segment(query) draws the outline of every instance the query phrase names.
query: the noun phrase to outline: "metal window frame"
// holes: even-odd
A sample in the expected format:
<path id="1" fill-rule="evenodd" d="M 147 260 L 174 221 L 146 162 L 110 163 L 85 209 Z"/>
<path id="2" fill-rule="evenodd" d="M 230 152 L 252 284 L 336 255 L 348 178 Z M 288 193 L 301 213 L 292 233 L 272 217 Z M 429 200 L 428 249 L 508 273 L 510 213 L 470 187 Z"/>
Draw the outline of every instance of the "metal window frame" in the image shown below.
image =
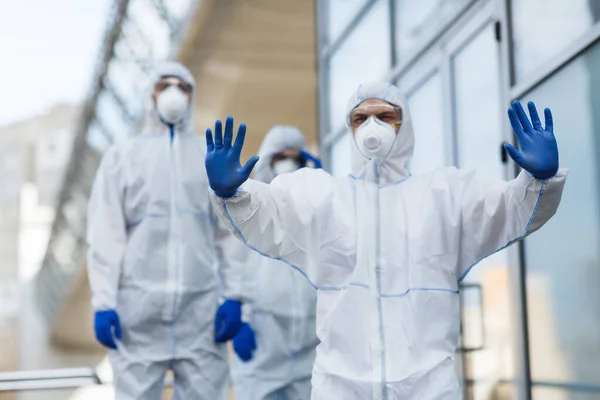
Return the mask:
<path id="1" fill-rule="evenodd" d="M 414 44 L 414 48 L 406 54 L 406 61 L 400 59 L 400 63 L 395 63 L 393 68 L 390 73 L 391 78 L 399 76 L 417 62 L 422 55 L 427 53 L 432 48 L 439 44 L 442 39 L 447 35 L 449 31 L 453 30 L 471 8 L 478 6 L 490 0 L 468 0 L 463 6 L 456 10 L 454 14 L 448 17 L 440 29 L 430 32 L 422 37 Z M 395 15 L 392 15 L 393 21 L 392 27 L 394 28 L 392 32 L 394 45 L 398 36 L 396 29 Z M 393 4 L 390 12 L 395 12 L 396 4 L 397 0 L 391 0 Z M 397 48 L 394 46 L 394 54 L 396 54 L 398 60 Z"/>
<path id="2" fill-rule="evenodd" d="M 441 51 L 430 51 L 423 55 L 419 64 L 419 68 L 413 68 L 405 73 L 402 78 L 395 81 L 396 84 L 405 95 L 407 101 L 426 84 L 436 75 L 439 75 L 441 81 L 442 101 L 442 117 L 444 126 L 452 126 L 453 114 L 450 85 L 451 72 L 449 67 L 449 63 Z M 453 165 L 456 159 L 456 148 L 452 128 L 445 137 L 444 146 L 444 165 Z"/>
<path id="3" fill-rule="evenodd" d="M 600 40 L 600 22 L 597 22 L 587 33 L 574 40 L 569 47 L 563 50 L 550 59 L 545 65 L 539 68 L 534 72 L 526 76 L 522 82 L 518 82 L 510 89 L 510 96 L 512 100 L 516 100 L 541 85 L 572 61 L 584 53 Z"/>

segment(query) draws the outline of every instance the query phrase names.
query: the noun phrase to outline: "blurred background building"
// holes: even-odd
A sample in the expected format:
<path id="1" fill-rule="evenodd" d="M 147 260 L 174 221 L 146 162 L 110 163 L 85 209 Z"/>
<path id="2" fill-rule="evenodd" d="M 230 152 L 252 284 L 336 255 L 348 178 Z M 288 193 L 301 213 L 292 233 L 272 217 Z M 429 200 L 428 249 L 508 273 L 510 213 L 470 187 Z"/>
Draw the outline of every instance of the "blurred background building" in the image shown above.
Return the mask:
<path id="1" fill-rule="evenodd" d="M 198 133 L 229 114 L 249 125 L 245 157 L 255 154 L 263 136 L 274 123 L 300 125 L 330 172 L 340 177 L 350 172 L 350 136 L 346 135 L 344 110 L 348 96 L 364 81 L 383 80 L 395 81 L 406 95 L 418 137 L 412 168 L 414 175 L 444 165 L 480 168 L 499 178 L 509 178 L 518 173 L 501 148 L 502 141 L 513 141 L 505 110 L 515 98 L 553 109 L 562 162 L 571 170 L 559 213 L 545 228 L 518 246 L 513 246 L 481 262 L 465 280 L 461 293 L 463 323 L 461 348 L 455 357 L 467 399 L 484 400 L 516 399 L 583 400 L 600 399 L 600 171 L 600 23 L 600 0 L 247 0 L 106 0 L 102 13 L 94 11 L 98 28 L 95 67 L 88 67 L 87 92 L 70 106 L 58 105 L 0 127 L 0 372 L 0 399 L 104 399 L 110 396 L 111 374 L 103 351 L 94 341 L 85 262 L 85 214 L 89 192 L 100 157 L 109 145 L 136 133 L 145 104 L 147 77 L 154 63 L 172 58 L 187 64 L 198 81 L 195 106 Z M 31 90 L 18 100 L 24 102 L 37 94 Z M 70 13 L 66 0 L 57 17 Z M 39 390 L 1 391 L 10 387 Z M 44 71 L 43 63 L 27 67 Z"/>

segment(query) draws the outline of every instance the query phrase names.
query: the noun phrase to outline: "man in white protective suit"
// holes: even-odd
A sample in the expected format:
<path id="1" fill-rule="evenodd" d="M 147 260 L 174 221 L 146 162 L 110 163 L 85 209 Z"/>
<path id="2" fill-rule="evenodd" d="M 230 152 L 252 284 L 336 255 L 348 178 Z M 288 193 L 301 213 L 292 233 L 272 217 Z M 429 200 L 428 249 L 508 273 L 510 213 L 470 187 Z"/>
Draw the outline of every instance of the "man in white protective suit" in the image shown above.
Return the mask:
<path id="1" fill-rule="evenodd" d="M 315 320 L 316 308 L 315 300 L 316 290 L 301 272 L 285 266 L 279 261 L 254 253 L 252 257 L 247 257 L 246 274 L 247 291 L 244 297 L 248 300 L 244 305 L 244 324 L 238 334 L 233 340 L 233 347 L 238 357 L 233 361 L 232 374 L 237 400 L 294 400 L 309 399 L 311 391 L 311 378 L 317 343 Z M 310 163 L 320 169 L 320 161 L 304 150 L 305 137 L 298 127 L 277 125 L 266 134 L 259 151 L 260 160 L 255 170 L 254 179 L 268 184 L 279 176 L 296 171 Z"/>
<path id="2" fill-rule="evenodd" d="M 157 68 L 148 93 L 148 109 L 142 133 L 108 149 L 98 170 L 90 199 L 88 219 L 88 267 L 96 336 L 99 342 L 108 348 L 113 372 L 117 400 L 159 400 L 161 396 L 166 370 L 173 370 L 175 396 L 180 399 L 225 400 L 229 386 L 226 348 L 224 342 L 234 337 L 241 326 L 241 265 L 232 256 L 234 249 L 248 250 L 215 218 L 208 196 L 208 182 L 204 165 L 206 151 L 204 139 L 195 134 L 193 127 L 193 98 L 195 83 L 192 74 L 181 64 L 165 63 Z M 219 307 L 215 262 L 217 264 L 224 296 L 228 299 Z"/>
<path id="3" fill-rule="evenodd" d="M 516 178 L 507 182 L 491 180 L 477 171 L 448 167 L 420 176 L 411 176 L 407 167 L 412 155 L 415 139 L 409 111 L 395 86 L 387 83 L 360 85 L 350 100 L 347 108 L 348 124 L 354 142 L 351 152 L 353 174 L 346 178 L 334 178 L 322 170 L 304 169 L 279 177 L 270 185 L 247 179 L 258 158 L 253 157 L 242 167 L 238 161 L 245 134 L 245 125 L 241 125 L 233 145 L 233 119 L 228 117 L 223 138 L 221 121 L 216 121 L 214 138 L 208 129 L 206 166 L 212 192 L 211 199 L 221 220 L 227 223 L 247 246 L 303 271 L 317 288 L 317 334 L 320 340 L 312 377 L 312 400 L 355 399 L 460 399 L 461 392 L 453 361 L 460 330 L 458 285 L 473 266 L 486 257 L 537 230 L 554 215 L 558 207 L 566 178 L 566 171 L 559 168 L 559 158 L 550 109 L 545 110 L 546 124 L 543 128 L 533 103 L 529 103 L 530 121 L 520 103 L 515 102 L 509 110 L 509 117 L 521 149 L 505 144 L 509 155 L 523 169 Z"/>

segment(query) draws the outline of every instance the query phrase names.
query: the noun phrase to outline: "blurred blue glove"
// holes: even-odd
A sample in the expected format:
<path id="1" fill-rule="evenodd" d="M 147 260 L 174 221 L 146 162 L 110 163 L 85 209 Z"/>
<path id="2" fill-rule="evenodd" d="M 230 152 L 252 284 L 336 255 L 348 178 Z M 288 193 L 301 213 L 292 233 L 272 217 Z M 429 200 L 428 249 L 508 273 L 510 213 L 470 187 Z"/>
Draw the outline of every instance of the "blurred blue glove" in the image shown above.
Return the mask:
<path id="1" fill-rule="evenodd" d="M 303 149 L 301 152 L 301 156 L 304 161 L 305 165 L 307 161 L 312 161 L 314 165 L 314 169 L 315 168 L 319 169 L 322 168 L 322 164 L 320 160 Z"/>
<path id="2" fill-rule="evenodd" d="M 519 166 L 527 171 L 536 178 L 541 180 L 551 178 L 557 173 L 559 166 L 559 156 L 557 144 L 553 131 L 553 123 L 551 111 L 547 107 L 545 110 L 545 128 L 542 127 L 536 108 L 533 102 L 528 103 L 529 112 L 531 117 L 531 124 L 522 106 L 518 101 L 514 101 L 512 107 L 508 109 L 508 113 L 511 124 L 517 138 L 521 152 L 517 150 L 511 144 L 505 143 L 504 146 L 509 155 Z"/>
<path id="3" fill-rule="evenodd" d="M 245 123 L 240 125 L 234 145 L 232 146 L 234 118 L 230 116 L 226 119 L 224 138 L 222 134 L 222 124 L 220 120 L 216 121 L 215 126 L 215 136 L 213 144 L 213 136 L 210 129 L 206 130 L 207 152 L 205 163 L 210 186 L 219 197 L 226 198 L 233 196 L 237 190 L 249 177 L 252 170 L 259 158 L 255 156 L 249 159 L 246 164 L 242 167 L 240 163 L 240 157 L 244 142 L 246 131 Z"/>
<path id="4" fill-rule="evenodd" d="M 231 339 L 237 335 L 242 325 L 241 312 L 242 303 L 237 300 L 226 300 L 217 310 L 215 322 L 215 338 L 216 342 L 225 342 Z"/>
<path id="5" fill-rule="evenodd" d="M 118 349 L 114 338 L 121 340 L 121 329 L 119 317 L 115 310 L 105 310 L 95 312 L 94 327 L 95 335 L 98 341 L 107 348 L 114 349 Z"/>
<path id="6" fill-rule="evenodd" d="M 238 356 L 242 361 L 246 362 L 252 359 L 253 355 L 253 351 L 257 348 L 256 343 L 254 331 L 248 323 L 244 323 L 241 328 L 239 332 L 233 340 L 233 346 L 234 350 Z"/>

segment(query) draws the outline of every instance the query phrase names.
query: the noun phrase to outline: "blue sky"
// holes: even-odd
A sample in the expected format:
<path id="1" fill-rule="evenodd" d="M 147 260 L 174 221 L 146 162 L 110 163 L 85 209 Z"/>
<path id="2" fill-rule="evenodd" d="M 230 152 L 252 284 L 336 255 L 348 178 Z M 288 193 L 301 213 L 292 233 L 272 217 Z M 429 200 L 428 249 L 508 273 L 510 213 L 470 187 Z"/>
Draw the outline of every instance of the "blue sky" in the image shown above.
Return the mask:
<path id="1" fill-rule="evenodd" d="M 61 103 L 78 103 L 84 100 L 89 88 L 102 41 L 112 0 L 0 0 L 0 126 L 42 113 L 51 106 Z"/>

